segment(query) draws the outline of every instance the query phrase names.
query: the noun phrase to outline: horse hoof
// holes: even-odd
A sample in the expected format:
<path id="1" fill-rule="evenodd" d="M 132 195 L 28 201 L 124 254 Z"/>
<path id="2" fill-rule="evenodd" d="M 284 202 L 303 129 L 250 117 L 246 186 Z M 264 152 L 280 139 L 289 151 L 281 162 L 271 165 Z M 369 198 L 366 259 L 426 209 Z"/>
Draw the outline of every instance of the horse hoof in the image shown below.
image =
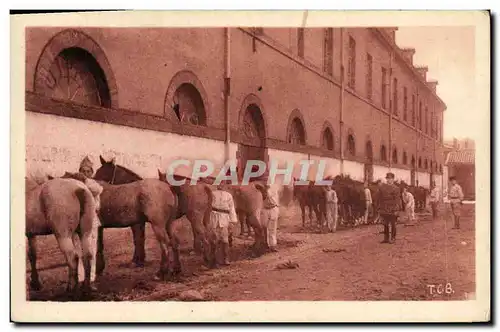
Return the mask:
<path id="1" fill-rule="evenodd" d="M 38 280 L 32 280 L 30 283 L 30 289 L 34 291 L 40 291 L 42 288 L 42 286 Z"/>
<path id="2" fill-rule="evenodd" d="M 145 267 L 145 263 L 143 262 L 134 262 L 136 263 L 132 263 L 134 264 L 136 268 L 143 268 Z"/>

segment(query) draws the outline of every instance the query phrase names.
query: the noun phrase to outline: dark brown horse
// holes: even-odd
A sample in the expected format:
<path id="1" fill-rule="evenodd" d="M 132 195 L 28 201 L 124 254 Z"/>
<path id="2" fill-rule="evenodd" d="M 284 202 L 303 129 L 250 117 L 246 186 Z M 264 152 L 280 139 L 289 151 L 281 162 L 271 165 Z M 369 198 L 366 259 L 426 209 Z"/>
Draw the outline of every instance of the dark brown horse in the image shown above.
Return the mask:
<path id="1" fill-rule="evenodd" d="M 125 168 L 118 166 L 116 166 L 114 160 L 109 162 L 106 161 L 100 156 L 101 167 L 96 172 L 94 179 L 99 181 L 103 181 L 112 184 L 125 184 L 135 182 L 143 179 L 139 175 Z M 145 226 L 144 222 L 139 224 L 135 224 L 131 226 L 134 245 L 134 252 L 132 262 L 138 267 L 143 267 L 145 262 Z M 98 238 L 103 239 L 103 229 L 100 227 Z M 100 269 L 104 269 L 104 266 L 101 266 Z"/>
<path id="2" fill-rule="evenodd" d="M 318 226 L 323 227 L 324 218 L 326 215 L 326 197 L 325 190 L 323 185 L 319 185 L 312 181 L 306 181 L 309 183 L 302 185 L 297 183 L 297 179 L 294 178 L 293 187 L 293 196 L 298 200 L 301 211 L 302 219 L 302 226 L 305 227 L 306 225 L 306 208 L 308 208 L 310 225 L 312 226 L 313 216 L 313 211 L 316 216 Z"/>

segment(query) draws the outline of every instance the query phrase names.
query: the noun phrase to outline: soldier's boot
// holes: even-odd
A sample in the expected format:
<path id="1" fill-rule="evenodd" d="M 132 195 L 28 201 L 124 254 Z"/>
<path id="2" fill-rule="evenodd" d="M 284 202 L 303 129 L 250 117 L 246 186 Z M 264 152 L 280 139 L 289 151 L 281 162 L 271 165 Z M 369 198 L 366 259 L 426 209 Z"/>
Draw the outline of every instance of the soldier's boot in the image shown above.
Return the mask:
<path id="1" fill-rule="evenodd" d="M 229 244 L 227 243 L 223 243 L 222 245 L 223 261 L 222 265 L 224 265 L 226 266 L 230 265 L 229 258 Z"/>
<path id="2" fill-rule="evenodd" d="M 460 229 L 460 219 L 459 217 L 455 217 L 455 224 L 454 228 L 456 229 Z"/>

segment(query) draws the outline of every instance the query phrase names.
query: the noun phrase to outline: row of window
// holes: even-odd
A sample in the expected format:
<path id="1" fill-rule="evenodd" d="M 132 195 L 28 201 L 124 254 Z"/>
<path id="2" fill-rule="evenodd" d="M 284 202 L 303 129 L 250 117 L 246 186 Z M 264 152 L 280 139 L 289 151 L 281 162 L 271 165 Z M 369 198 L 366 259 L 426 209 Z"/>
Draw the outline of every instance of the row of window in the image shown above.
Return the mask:
<path id="1" fill-rule="evenodd" d="M 428 135 L 437 140 L 442 140 L 442 133 L 441 122 L 437 117 L 435 113 L 430 114 L 427 106 L 423 109 L 422 102 L 419 102 L 417 114 L 416 95 L 412 93 L 411 100 L 411 108 L 408 102 L 408 88 L 403 86 L 403 112 L 402 117 L 404 121 Z M 324 28 L 323 63 L 323 71 L 332 77 L 333 73 L 333 28 Z M 348 87 L 355 91 L 356 85 L 356 40 L 351 36 L 349 36 L 348 47 L 347 80 Z M 368 100 L 373 101 L 373 74 L 374 70 L 373 63 L 373 56 L 367 52 L 366 57 L 366 96 Z M 387 100 L 388 72 L 387 68 L 381 66 L 381 73 L 382 77 L 381 84 L 381 108 L 388 109 Z M 395 116 L 399 118 L 399 88 L 398 79 L 394 77 L 393 82 L 392 111 Z M 297 40 L 298 46 L 298 56 L 304 58 L 304 29 L 299 27 Z"/>
<path id="2" fill-rule="evenodd" d="M 436 161 L 429 160 L 426 158 L 418 157 L 418 168 L 419 168 L 436 172 L 438 169 L 438 165 Z M 347 153 L 351 156 L 356 156 L 356 146 L 354 136 L 350 133 L 347 138 Z M 415 162 L 415 158 L 413 155 L 409 164 L 408 161 L 408 156 L 406 152 L 407 151 L 403 151 L 401 163 L 403 165 L 410 165 L 413 169 L 416 165 Z M 373 149 L 372 144 L 369 140 L 366 144 L 365 151 L 366 158 L 370 161 L 373 161 Z M 383 163 L 388 161 L 388 155 L 386 146 L 383 143 L 380 148 L 380 159 Z M 400 161 L 398 155 L 398 151 L 395 147 L 392 152 L 392 164 L 398 164 Z M 439 171 L 442 172 L 442 167 L 443 166 L 439 165 Z M 329 135 L 329 133 L 324 132 L 323 135 Z"/>

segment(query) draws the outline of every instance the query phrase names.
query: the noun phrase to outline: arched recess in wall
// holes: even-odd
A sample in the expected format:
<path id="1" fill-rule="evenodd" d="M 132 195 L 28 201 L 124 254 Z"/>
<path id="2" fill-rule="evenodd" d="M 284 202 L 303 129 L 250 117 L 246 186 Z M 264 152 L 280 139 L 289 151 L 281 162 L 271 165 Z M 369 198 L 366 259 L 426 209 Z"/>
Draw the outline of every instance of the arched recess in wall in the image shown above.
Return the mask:
<path id="1" fill-rule="evenodd" d="M 164 116 L 169 119 L 182 123 L 186 123 L 201 126 L 207 126 L 210 103 L 209 104 L 208 96 L 201 82 L 195 74 L 188 70 L 184 70 L 175 74 L 171 80 L 167 89 L 164 106 Z"/>
<path id="2" fill-rule="evenodd" d="M 373 162 L 373 145 L 371 139 L 368 138 L 365 144 L 365 156 L 368 162 Z"/>
<path id="3" fill-rule="evenodd" d="M 50 39 L 43 49 L 36 66 L 33 91 L 51 98 L 82 104 L 110 108 L 118 108 L 118 91 L 114 73 L 102 48 L 89 36 L 81 31 L 74 29 L 67 29 L 58 33 Z"/>
<path id="4" fill-rule="evenodd" d="M 352 129 L 348 129 L 347 133 L 346 146 L 346 154 L 349 156 L 356 156 L 356 143 L 354 131 Z"/>
<path id="5" fill-rule="evenodd" d="M 267 122 L 265 118 L 265 112 L 261 101 L 255 94 L 249 94 L 244 99 L 241 106 L 238 118 L 238 127 L 243 140 L 259 141 L 260 146 L 264 145 L 267 134 Z"/>
<path id="6" fill-rule="evenodd" d="M 384 143 L 381 144 L 380 153 L 380 160 L 384 162 L 387 162 L 387 151 L 386 147 Z"/>
<path id="7" fill-rule="evenodd" d="M 411 165 L 412 169 L 414 169 L 416 165 L 416 162 L 415 157 L 413 154 L 411 160 Z"/>
<path id="8" fill-rule="evenodd" d="M 403 151 L 402 161 L 403 165 L 407 165 L 408 164 L 407 155 L 406 151 Z"/>
<path id="9" fill-rule="evenodd" d="M 424 169 L 427 170 L 428 170 L 428 161 L 426 157 L 424 160 Z"/>
<path id="10" fill-rule="evenodd" d="M 329 150 L 334 151 L 334 133 L 331 125 L 329 122 L 325 122 L 323 126 L 322 134 L 321 139 L 321 147 L 326 150 Z"/>
<path id="11" fill-rule="evenodd" d="M 392 163 L 397 164 L 398 162 L 398 152 L 396 147 L 394 145 L 392 153 Z"/>
<path id="12" fill-rule="evenodd" d="M 298 109 L 294 109 L 289 118 L 287 129 L 287 142 L 291 144 L 298 145 L 306 145 L 307 139 L 305 128 L 305 123 L 301 113 Z"/>
<path id="13" fill-rule="evenodd" d="M 422 160 L 420 156 L 418 159 L 418 168 L 422 168 Z"/>

